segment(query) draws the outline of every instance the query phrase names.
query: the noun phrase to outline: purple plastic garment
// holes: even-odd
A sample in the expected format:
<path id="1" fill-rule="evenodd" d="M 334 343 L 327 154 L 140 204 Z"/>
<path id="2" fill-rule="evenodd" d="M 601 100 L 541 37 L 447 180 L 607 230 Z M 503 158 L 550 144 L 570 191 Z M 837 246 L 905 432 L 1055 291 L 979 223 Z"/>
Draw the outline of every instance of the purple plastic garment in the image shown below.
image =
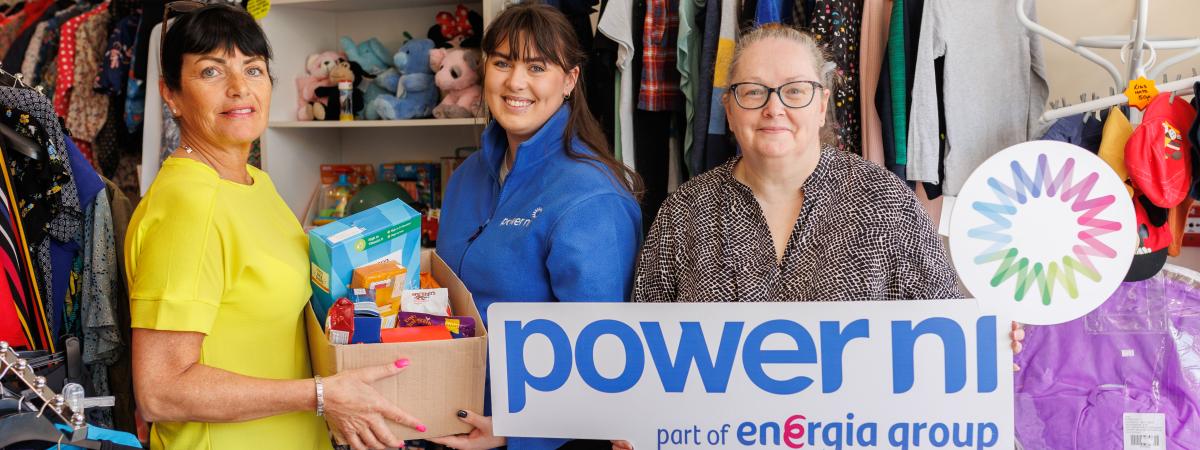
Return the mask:
<path id="1" fill-rule="evenodd" d="M 1014 375 L 1016 438 L 1026 450 L 1119 449 L 1124 448 L 1123 413 L 1163 413 L 1166 421 L 1166 448 L 1200 449 L 1200 340 L 1200 276 L 1184 269 L 1176 271 L 1165 270 L 1149 280 L 1123 284 L 1102 306 L 1085 317 L 1063 324 L 1051 326 L 1026 326 L 1025 350 L 1014 358 L 1022 369 Z"/>

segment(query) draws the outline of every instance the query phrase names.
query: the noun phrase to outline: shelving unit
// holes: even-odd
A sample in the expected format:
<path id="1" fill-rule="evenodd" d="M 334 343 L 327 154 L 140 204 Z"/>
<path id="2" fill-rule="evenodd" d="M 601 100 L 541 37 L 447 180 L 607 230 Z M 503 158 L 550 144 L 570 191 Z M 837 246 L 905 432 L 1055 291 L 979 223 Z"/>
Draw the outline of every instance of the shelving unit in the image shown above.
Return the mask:
<path id="1" fill-rule="evenodd" d="M 297 96 L 294 79 L 305 72 L 304 62 L 308 55 L 329 50 L 341 51 L 339 37 L 348 36 L 356 42 L 376 37 L 391 51 L 397 50 L 405 40 L 404 32 L 416 37 L 424 37 L 440 11 L 451 11 L 461 3 L 481 13 L 488 24 L 506 0 L 273 0 L 269 14 L 260 22 L 275 53 L 271 69 L 276 82 L 272 95 L 268 127 L 262 138 L 262 163 L 282 197 L 297 216 L 301 217 L 318 185 L 320 165 L 335 163 L 372 164 L 408 160 L 436 160 L 453 154 L 456 148 L 477 145 L 485 124 L 482 119 L 429 119 L 382 121 L 324 121 L 302 122 L 296 120 Z M 160 134 L 151 132 L 161 127 L 157 92 L 148 92 L 146 113 L 147 133 L 145 140 L 141 183 L 144 191 L 157 172 Z M 158 86 L 158 70 L 149 70 L 147 86 Z M 151 40 L 158 41 L 157 29 Z M 150 50 L 157 53 L 156 44 Z"/>
<path id="2" fill-rule="evenodd" d="M 395 51 L 405 40 L 405 31 L 416 37 L 424 37 L 439 11 L 453 11 L 459 0 L 276 0 L 262 25 L 273 46 L 275 57 L 272 70 L 279 81 L 273 95 L 269 126 L 263 138 L 263 164 L 283 198 L 297 215 L 301 216 L 318 184 L 319 165 L 331 163 L 379 163 L 402 160 L 433 160 L 452 155 L 455 148 L 477 145 L 484 126 L 482 119 L 429 119 L 386 121 L 353 121 L 299 122 L 295 120 L 297 95 L 293 80 L 304 72 L 304 60 L 310 54 L 325 50 L 340 50 L 339 37 L 348 36 L 357 43 L 375 36 L 390 50 Z M 487 10 L 500 5 L 502 0 L 470 0 L 462 3 L 488 17 Z"/>

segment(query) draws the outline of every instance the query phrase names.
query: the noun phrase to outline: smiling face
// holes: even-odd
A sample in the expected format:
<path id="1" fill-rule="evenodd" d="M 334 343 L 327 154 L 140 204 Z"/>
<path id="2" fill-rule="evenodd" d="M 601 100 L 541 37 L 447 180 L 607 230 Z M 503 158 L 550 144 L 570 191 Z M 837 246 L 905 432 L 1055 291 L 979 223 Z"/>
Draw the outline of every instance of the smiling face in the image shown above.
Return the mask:
<path id="1" fill-rule="evenodd" d="M 185 54 L 180 73 L 180 89 L 176 91 L 161 87 L 164 98 L 180 122 L 181 133 L 199 144 L 224 148 L 247 147 L 264 132 L 267 122 L 272 86 L 266 59 L 260 56 L 247 56 L 235 47 L 228 51 L 221 49 L 204 54 Z"/>
<path id="2" fill-rule="evenodd" d="M 738 105 L 730 92 L 723 99 L 730 128 L 746 157 L 767 159 L 800 155 L 808 151 L 819 151 L 820 139 L 820 129 L 824 124 L 830 90 L 820 88 L 810 104 L 802 108 L 789 108 L 783 105 L 775 92 L 771 93 L 765 106 L 757 109 L 746 109 Z M 772 37 L 754 42 L 739 55 L 735 70 L 731 75 L 731 83 L 752 82 L 775 88 L 794 81 L 821 81 L 817 67 L 812 66 L 814 58 L 803 44 L 789 40 Z"/>
<path id="3" fill-rule="evenodd" d="M 564 102 L 564 98 L 572 92 L 578 79 L 580 69 L 576 67 L 569 70 L 550 62 L 531 45 L 521 55 L 521 59 L 514 58 L 507 40 L 498 44 L 495 50 L 489 53 L 485 62 L 483 90 L 485 100 L 492 116 L 507 133 L 510 145 L 514 147 L 528 139 L 542 127 Z"/>

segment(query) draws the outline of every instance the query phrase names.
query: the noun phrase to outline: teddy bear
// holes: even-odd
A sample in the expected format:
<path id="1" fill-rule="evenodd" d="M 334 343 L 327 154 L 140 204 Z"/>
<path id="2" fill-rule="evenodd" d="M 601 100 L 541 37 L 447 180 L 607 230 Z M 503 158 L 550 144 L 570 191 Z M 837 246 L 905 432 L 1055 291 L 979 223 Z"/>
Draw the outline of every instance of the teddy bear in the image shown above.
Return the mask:
<path id="1" fill-rule="evenodd" d="M 320 98 L 325 99 L 324 103 L 320 102 L 313 102 L 313 117 L 317 120 L 340 120 L 341 109 L 340 96 L 340 90 L 337 84 L 344 81 L 352 83 L 353 88 L 352 99 L 352 108 L 354 113 L 364 110 L 364 92 L 357 87 L 367 74 L 363 68 L 356 62 L 343 60 L 329 73 L 329 79 L 334 82 L 334 86 L 323 86 L 316 89 L 315 94 Z"/>
<path id="2" fill-rule="evenodd" d="M 342 36 L 340 42 L 343 50 L 350 61 L 358 63 L 365 73 L 364 79 L 371 81 L 364 85 L 363 106 L 369 105 L 377 98 L 382 95 L 391 95 L 395 85 L 385 86 L 375 81 L 380 77 L 389 76 L 397 72 L 392 64 L 392 54 L 376 37 L 356 44 L 350 37 Z M 367 107 L 362 110 L 362 117 L 369 120 L 376 120 L 380 118 L 374 108 Z"/>
<path id="3" fill-rule="evenodd" d="M 306 75 L 298 76 L 295 81 L 297 90 L 297 118 L 302 121 L 313 120 L 312 109 L 312 103 L 322 101 L 315 94 L 316 89 L 323 86 L 337 86 L 329 80 L 329 74 L 337 65 L 340 60 L 345 60 L 338 52 L 327 51 L 310 55 L 306 58 Z"/>
<path id="4" fill-rule="evenodd" d="M 381 118 L 388 120 L 397 120 L 429 117 L 438 101 L 438 92 L 433 80 L 429 57 L 435 43 L 428 39 L 411 39 L 403 44 L 392 59 L 398 73 L 376 78 L 376 82 L 388 86 L 396 86 L 395 97 L 383 96 L 378 97 L 367 107 L 375 109 Z"/>
<path id="5" fill-rule="evenodd" d="M 481 115 L 480 103 L 482 92 L 479 72 L 482 56 L 477 49 L 454 48 L 452 49 L 433 49 L 430 53 L 431 68 L 435 71 L 435 83 L 442 95 L 442 102 L 433 109 L 433 116 L 439 118 L 459 118 L 476 117 Z"/>
<path id="6" fill-rule="evenodd" d="M 481 15 L 465 6 L 460 4 L 456 8 L 454 12 L 444 11 L 438 12 L 435 17 L 435 24 L 427 31 L 427 37 L 433 40 L 438 48 L 450 48 L 454 47 L 475 48 L 480 47 L 483 27 L 483 19 Z"/>

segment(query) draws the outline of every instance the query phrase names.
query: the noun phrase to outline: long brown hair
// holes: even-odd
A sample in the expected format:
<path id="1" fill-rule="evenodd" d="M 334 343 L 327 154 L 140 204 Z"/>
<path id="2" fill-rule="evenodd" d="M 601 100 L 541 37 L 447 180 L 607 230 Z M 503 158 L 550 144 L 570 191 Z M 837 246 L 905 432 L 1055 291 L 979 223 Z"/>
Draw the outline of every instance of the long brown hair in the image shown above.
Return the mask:
<path id="1" fill-rule="evenodd" d="M 511 59 L 520 60 L 535 54 L 568 72 L 577 67 L 581 72 L 569 98 L 565 101 L 569 108 L 568 122 L 563 136 L 564 150 L 568 156 L 574 159 L 595 161 L 607 167 L 616 181 L 640 201 L 644 189 L 640 176 L 615 159 L 599 124 L 588 108 L 584 93 L 584 75 L 582 70 L 586 57 L 570 24 L 563 14 L 551 6 L 533 3 L 520 3 L 507 6 L 487 29 L 482 41 L 483 52 L 492 55 L 501 43 L 507 42 Z M 576 136 L 593 152 L 578 152 L 573 149 L 572 142 Z"/>

